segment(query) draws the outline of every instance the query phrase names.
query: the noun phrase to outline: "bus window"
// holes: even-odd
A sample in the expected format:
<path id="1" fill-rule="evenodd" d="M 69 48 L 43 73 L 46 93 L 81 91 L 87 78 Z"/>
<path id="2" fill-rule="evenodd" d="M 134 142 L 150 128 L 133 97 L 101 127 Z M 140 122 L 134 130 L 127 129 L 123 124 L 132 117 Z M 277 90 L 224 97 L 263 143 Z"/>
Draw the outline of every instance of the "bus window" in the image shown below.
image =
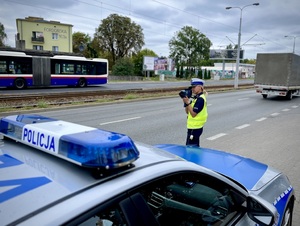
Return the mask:
<path id="1" fill-rule="evenodd" d="M 19 63 L 16 67 L 16 74 L 22 74 L 22 71 L 21 66 Z"/>
<path id="2" fill-rule="evenodd" d="M 74 64 L 69 64 L 65 63 L 67 64 L 62 64 L 62 73 L 65 74 L 74 74 L 75 71 L 74 70 L 75 66 L 74 68 Z"/>
<path id="3" fill-rule="evenodd" d="M 32 74 L 32 59 L 28 59 L 27 61 L 26 59 L 26 63 L 24 63 L 22 67 L 23 67 L 23 73 L 26 74 Z"/>
<path id="4" fill-rule="evenodd" d="M 87 65 L 82 65 L 82 74 L 86 75 L 87 73 Z"/>
<path id="5" fill-rule="evenodd" d="M 32 63 L 31 58 L 25 59 L 27 58 L 16 58 L 16 60 L 11 60 L 7 61 L 8 63 L 8 71 L 6 67 L 5 65 L 6 71 L 6 73 L 13 74 L 32 74 Z M 5 62 L 6 61 L 0 61 L 3 62 L 3 66 Z M 1 65 L 0 67 L 2 67 Z M 1 71 L 0 73 L 2 73 Z M 4 66 L 3 67 L 4 69 Z"/>
<path id="6" fill-rule="evenodd" d="M 97 62 L 97 75 L 102 75 L 107 74 L 107 63 L 103 62 L 99 62 L 98 64 Z"/>
<path id="7" fill-rule="evenodd" d="M 81 65 L 76 65 L 76 70 L 75 74 L 82 74 L 82 70 Z"/>
<path id="8" fill-rule="evenodd" d="M 60 71 L 60 64 L 59 63 L 55 63 L 55 72 L 53 73 L 58 74 L 62 73 Z"/>
<path id="9" fill-rule="evenodd" d="M 15 68 L 14 61 L 10 61 L 9 64 L 9 74 L 15 74 Z"/>
<path id="10" fill-rule="evenodd" d="M 24 64 L 22 66 L 22 73 L 25 74 L 32 74 L 32 66 L 31 61 L 30 63 Z"/>
<path id="11" fill-rule="evenodd" d="M 90 64 L 88 69 L 88 73 L 86 74 L 92 75 L 96 75 L 96 65 L 92 64 Z"/>
<path id="12" fill-rule="evenodd" d="M 7 68 L 6 61 L 0 61 L 0 74 L 6 74 L 8 72 Z"/>
<path id="13" fill-rule="evenodd" d="M 85 75 L 87 74 L 87 66 L 83 64 L 81 65 L 82 64 L 77 64 L 76 67 L 76 74 L 80 74 Z"/>

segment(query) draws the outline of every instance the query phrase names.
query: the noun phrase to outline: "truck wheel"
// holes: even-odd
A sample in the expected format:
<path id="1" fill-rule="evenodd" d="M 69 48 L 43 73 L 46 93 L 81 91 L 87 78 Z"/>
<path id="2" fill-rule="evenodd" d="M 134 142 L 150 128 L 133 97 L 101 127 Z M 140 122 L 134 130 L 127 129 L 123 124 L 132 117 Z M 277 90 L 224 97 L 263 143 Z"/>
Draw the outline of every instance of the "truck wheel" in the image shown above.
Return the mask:
<path id="1" fill-rule="evenodd" d="M 288 100 L 292 100 L 293 94 L 292 96 L 292 91 L 288 91 L 287 95 L 286 96 L 287 101 Z"/>
<path id="2" fill-rule="evenodd" d="M 267 98 L 267 94 L 262 94 L 263 98 L 266 99 Z"/>
<path id="3" fill-rule="evenodd" d="M 17 78 L 16 80 L 15 78 L 14 84 L 14 88 L 19 89 L 24 89 L 26 87 L 26 83 L 24 79 L 22 78 Z"/>

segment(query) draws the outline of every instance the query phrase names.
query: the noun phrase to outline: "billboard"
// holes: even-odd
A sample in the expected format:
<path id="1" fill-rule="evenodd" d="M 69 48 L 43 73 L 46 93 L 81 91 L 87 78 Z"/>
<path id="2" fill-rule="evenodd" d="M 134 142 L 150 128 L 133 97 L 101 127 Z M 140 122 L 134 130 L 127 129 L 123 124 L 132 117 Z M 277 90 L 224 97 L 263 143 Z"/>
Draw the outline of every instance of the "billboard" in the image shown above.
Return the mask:
<path id="1" fill-rule="evenodd" d="M 145 56 L 144 55 L 143 64 L 143 70 L 146 71 L 153 71 L 154 69 L 154 63 L 155 57 Z"/>
<path id="2" fill-rule="evenodd" d="M 154 63 L 154 70 L 167 70 L 168 64 L 168 62 L 167 58 L 155 58 Z"/>
<path id="3" fill-rule="evenodd" d="M 156 57 L 144 56 L 143 65 L 143 70 L 146 71 L 156 71 L 163 70 L 174 71 L 175 69 L 175 63 L 173 59 L 169 58 L 160 58 Z"/>
<path id="4" fill-rule="evenodd" d="M 235 60 L 237 57 L 237 49 L 218 49 L 220 50 L 212 49 L 214 50 L 210 50 L 210 59 L 218 59 Z M 243 59 L 244 57 L 244 50 L 240 50 L 240 59 Z"/>

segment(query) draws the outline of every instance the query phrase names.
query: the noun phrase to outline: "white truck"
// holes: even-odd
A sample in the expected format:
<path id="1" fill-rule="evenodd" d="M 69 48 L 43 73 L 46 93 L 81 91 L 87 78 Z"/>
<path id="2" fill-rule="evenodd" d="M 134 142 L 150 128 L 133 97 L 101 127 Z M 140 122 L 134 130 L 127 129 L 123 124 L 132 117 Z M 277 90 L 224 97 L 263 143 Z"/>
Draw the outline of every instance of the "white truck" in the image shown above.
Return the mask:
<path id="1" fill-rule="evenodd" d="M 257 56 L 254 85 L 257 93 L 262 94 L 263 98 L 267 98 L 270 94 L 271 95 L 283 96 L 290 100 L 292 99 L 293 95 L 300 95 L 300 56 L 292 53 L 258 53 Z"/>

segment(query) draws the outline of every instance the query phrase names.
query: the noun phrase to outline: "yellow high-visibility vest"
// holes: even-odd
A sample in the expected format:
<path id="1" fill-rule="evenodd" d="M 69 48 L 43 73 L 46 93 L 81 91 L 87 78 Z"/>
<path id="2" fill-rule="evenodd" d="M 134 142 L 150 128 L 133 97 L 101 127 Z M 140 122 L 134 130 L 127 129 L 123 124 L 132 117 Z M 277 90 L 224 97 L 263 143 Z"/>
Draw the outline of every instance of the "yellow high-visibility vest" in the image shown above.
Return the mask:
<path id="1" fill-rule="evenodd" d="M 187 128 L 190 129 L 199 129 L 203 127 L 207 120 L 208 114 L 207 109 L 207 105 L 206 98 L 204 94 L 202 94 L 197 98 L 203 98 L 204 100 L 204 105 L 202 110 L 194 117 L 193 118 L 189 111 L 187 121 Z M 198 99 L 194 99 L 191 104 L 192 109 L 193 108 L 197 100 Z"/>

